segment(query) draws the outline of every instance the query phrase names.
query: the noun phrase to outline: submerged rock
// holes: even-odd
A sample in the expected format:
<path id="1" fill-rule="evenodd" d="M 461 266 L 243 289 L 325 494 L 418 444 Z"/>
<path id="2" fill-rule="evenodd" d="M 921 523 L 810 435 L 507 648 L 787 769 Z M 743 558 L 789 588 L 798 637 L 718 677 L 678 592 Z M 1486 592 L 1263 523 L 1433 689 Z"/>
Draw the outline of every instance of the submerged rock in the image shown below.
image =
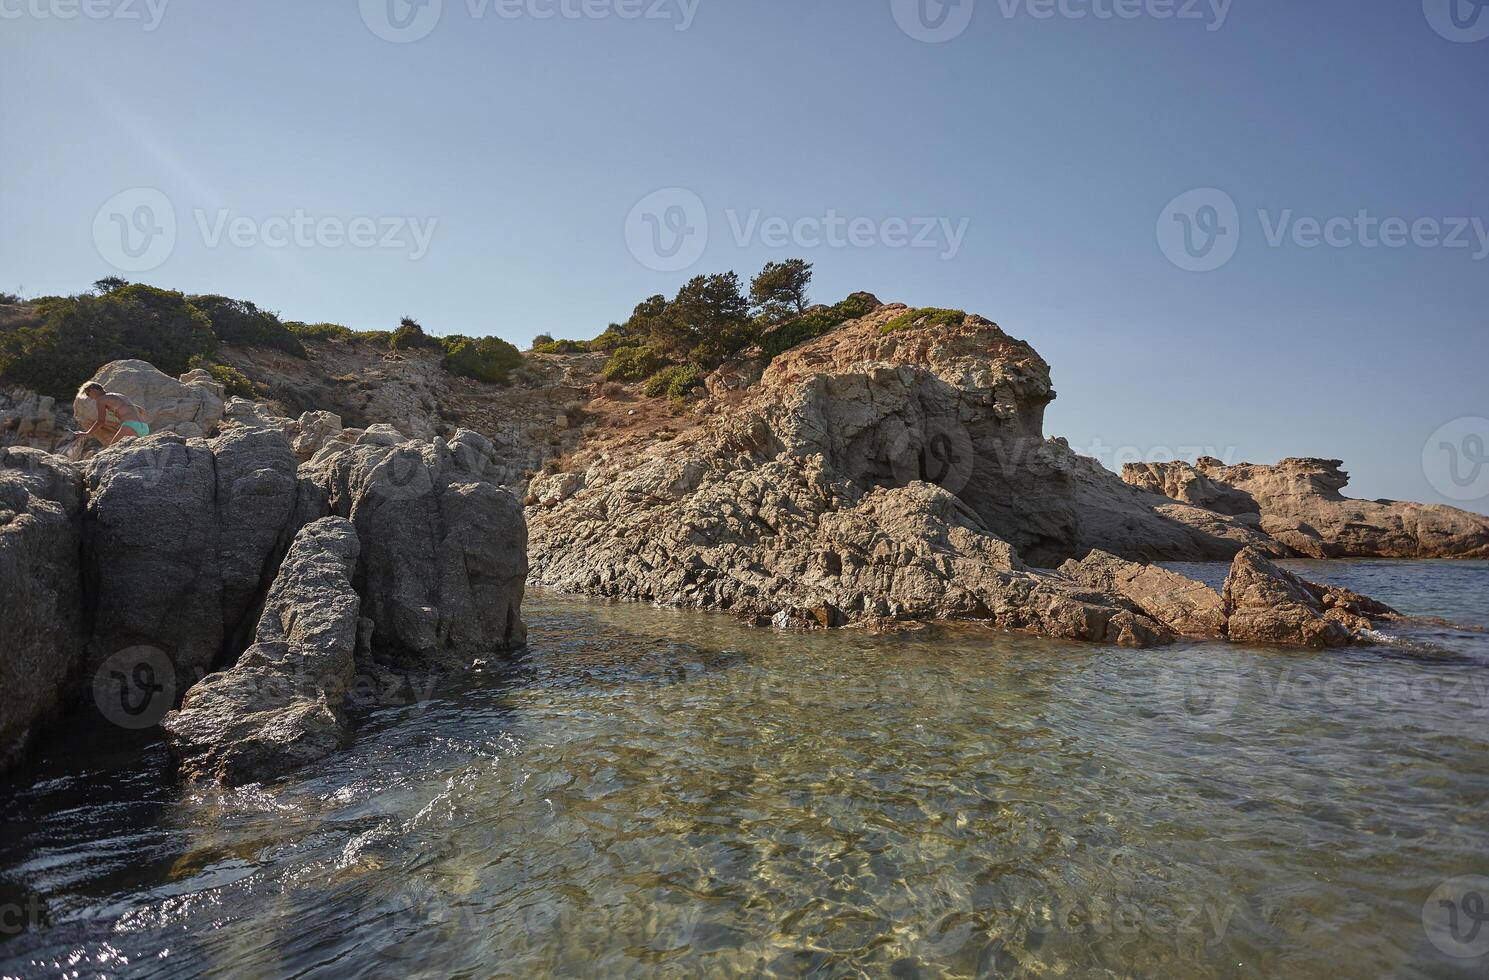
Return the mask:
<path id="1" fill-rule="evenodd" d="M 1489 558 L 1489 518 L 1452 507 L 1395 501 L 1370 501 L 1345 498 L 1340 492 L 1350 481 L 1339 460 L 1285 459 L 1273 466 L 1244 463 L 1228 467 L 1214 458 L 1202 457 L 1194 464 L 1181 461 L 1151 464 L 1131 464 L 1123 468 L 1124 481 L 1224 514 L 1248 514 L 1264 532 L 1295 554 L 1315 558 L 1381 557 L 1394 558 Z"/>
<path id="2" fill-rule="evenodd" d="M 166 716 L 163 726 L 187 776 L 235 785 L 272 779 L 338 750 L 346 737 L 344 702 L 354 676 L 360 602 L 351 582 L 361 548 L 351 522 L 333 516 L 309 524 L 298 533 L 269 591 L 253 642 L 231 669 L 208 676 L 189 690 L 180 709 Z"/>
<path id="3" fill-rule="evenodd" d="M 63 461 L 38 450 L 15 448 L 0 450 L 0 589 L 5 609 L 0 618 L 0 772 L 21 758 L 37 725 L 56 713 L 67 699 L 70 684 L 81 664 L 86 623 L 79 560 L 83 484 L 77 472 Z"/>

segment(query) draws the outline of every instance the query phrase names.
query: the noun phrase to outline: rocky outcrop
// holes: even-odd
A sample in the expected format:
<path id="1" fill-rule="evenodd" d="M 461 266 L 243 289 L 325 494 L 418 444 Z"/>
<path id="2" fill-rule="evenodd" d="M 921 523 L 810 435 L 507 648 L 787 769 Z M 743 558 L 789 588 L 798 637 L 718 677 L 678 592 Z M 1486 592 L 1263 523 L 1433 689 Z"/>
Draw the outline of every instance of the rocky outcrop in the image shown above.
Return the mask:
<path id="1" fill-rule="evenodd" d="M 366 615 L 376 623 L 371 648 L 382 660 L 464 666 L 476 657 L 521 646 L 526 640 L 520 611 L 527 570 L 527 531 L 520 504 L 488 477 L 502 467 L 488 439 L 463 429 L 448 441 L 418 442 L 372 427 L 351 447 L 332 445 L 303 467 L 300 474 L 323 494 L 331 512 L 350 520 L 361 540 L 362 556 L 356 582 Z"/>
<path id="2" fill-rule="evenodd" d="M 1247 544 L 1269 545 L 1256 528 L 1131 487 L 1041 432 L 1044 408 L 1053 397 L 1047 366 L 1030 347 L 977 316 L 952 324 L 900 327 L 901 307 L 887 307 L 775 359 L 745 399 L 699 407 L 700 426 L 674 440 L 603 443 L 532 481 L 528 493 L 534 582 L 561 590 L 727 609 L 788 622 L 845 622 L 954 616 L 1058 636 L 1148 644 L 1172 635 L 1121 594 L 1029 568 L 1100 548 L 1135 558 L 1229 558 Z"/>
<path id="3" fill-rule="evenodd" d="M 176 381 L 147 362 L 138 360 L 120 360 L 104 365 L 91 379 L 113 392 L 123 394 L 143 410 L 152 433 L 169 432 L 185 437 L 204 437 L 214 433 L 224 414 L 224 387 L 203 370 L 192 370 Z M 96 419 L 96 408 L 91 400 L 79 397 L 73 401 L 73 414 L 80 429 L 87 429 Z"/>
<path id="4" fill-rule="evenodd" d="M 273 779 L 339 749 L 346 737 L 344 702 L 354 675 L 360 602 L 351 582 L 361 550 L 355 530 L 344 518 L 324 518 L 301 529 L 271 586 L 253 643 L 231 669 L 208 676 L 189 690 L 180 709 L 166 716 L 163 725 L 188 777 L 209 778 L 230 786 Z"/>
<path id="5" fill-rule="evenodd" d="M 304 520 L 318 516 L 314 502 L 302 508 L 294 454 L 286 437 L 276 429 L 236 426 L 210 442 L 168 434 L 127 441 L 98 453 L 83 466 L 88 495 L 83 524 L 83 573 L 94 609 L 88 661 L 93 667 L 122 649 L 145 645 L 164 651 L 177 673 L 186 683 L 212 670 L 242 631 L 289 540 Z"/>
<path id="6" fill-rule="evenodd" d="M 1236 556 L 1223 590 L 1229 637 L 1234 641 L 1300 646 L 1318 649 L 1345 646 L 1355 640 L 1351 628 L 1337 616 L 1327 615 L 1316 589 L 1251 548 Z"/>
<path id="7" fill-rule="evenodd" d="M 20 759 L 37 725 L 58 711 L 81 664 L 86 619 L 79 566 L 82 484 L 76 471 L 58 458 L 27 448 L 0 449 L 0 591 L 5 608 L 0 617 L 0 772 Z"/>
<path id="8" fill-rule="evenodd" d="M 0 446 L 21 446 L 54 452 L 77 436 L 71 418 L 56 403 L 54 399 L 18 386 L 10 386 L 0 390 Z"/>
<path id="9" fill-rule="evenodd" d="M 1447 506 L 1391 501 L 1368 501 L 1345 498 L 1340 492 L 1350 481 L 1339 460 L 1285 459 L 1273 467 L 1246 463 L 1230 466 L 1210 457 L 1201 457 L 1194 465 L 1181 461 L 1151 464 L 1128 464 L 1122 478 L 1133 485 L 1224 514 L 1242 515 L 1293 554 L 1317 558 L 1385 557 L 1390 558 L 1489 558 L 1489 518 Z"/>
<path id="10" fill-rule="evenodd" d="M 1227 616 L 1221 595 L 1205 585 L 1159 566 L 1130 562 L 1099 551 L 1094 551 L 1079 562 L 1068 560 L 1060 569 L 1061 574 L 1093 589 L 1120 594 L 1130 600 L 1146 615 L 1181 635 L 1200 638 L 1222 638 L 1227 632 Z"/>

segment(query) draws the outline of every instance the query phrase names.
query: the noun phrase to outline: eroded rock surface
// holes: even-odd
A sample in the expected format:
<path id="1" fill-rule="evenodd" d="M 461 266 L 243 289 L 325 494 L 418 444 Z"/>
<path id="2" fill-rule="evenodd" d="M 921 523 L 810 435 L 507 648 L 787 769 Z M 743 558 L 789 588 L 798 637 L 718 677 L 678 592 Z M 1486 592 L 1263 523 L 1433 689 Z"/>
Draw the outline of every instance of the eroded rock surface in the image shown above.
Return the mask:
<path id="1" fill-rule="evenodd" d="M 311 523 L 298 533 L 271 586 L 253 643 L 231 669 L 208 676 L 189 690 L 180 709 L 166 716 L 163 725 L 188 777 L 214 779 L 228 786 L 272 779 L 334 752 L 344 743 L 346 732 L 344 702 L 354 675 L 360 601 L 351 583 L 361 549 L 352 523 L 334 516 Z"/>
<path id="2" fill-rule="evenodd" d="M 0 772 L 21 758 L 36 726 L 58 711 L 66 699 L 70 682 L 81 665 L 86 619 L 82 596 L 79 551 L 81 532 L 82 484 L 78 472 L 61 460 L 35 449 L 13 448 L 0 450 L 0 597 L 4 610 L 0 617 Z"/>
<path id="3" fill-rule="evenodd" d="M 1318 649 L 1344 646 L 1356 639 L 1349 625 L 1339 617 L 1328 615 L 1316 589 L 1253 549 L 1246 549 L 1236 556 L 1224 588 L 1224 599 L 1229 637 L 1235 641 L 1300 646 Z"/>
<path id="4" fill-rule="evenodd" d="M 1062 574 L 1091 588 L 1120 594 L 1133 602 L 1148 616 L 1181 635 L 1202 638 L 1219 638 L 1225 636 L 1227 615 L 1221 595 L 1204 584 L 1158 566 L 1130 562 L 1099 551 L 1094 551 L 1081 561 L 1068 560 L 1060 569 Z"/>
<path id="5" fill-rule="evenodd" d="M 1349 482 L 1340 460 L 1285 459 L 1273 467 L 1246 463 L 1228 466 L 1211 457 L 1201 457 L 1194 465 L 1183 461 L 1127 465 L 1122 478 L 1131 484 L 1223 514 L 1248 515 L 1263 531 L 1296 555 L 1318 558 L 1382 557 L 1393 558 L 1489 558 L 1489 518 L 1447 506 L 1393 501 L 1369 501 L 1346 498 L 1340 492 Z"/>
<path id="6" fill-rule="evenodd" d="M 356 584 L 364 603 L 364 614 L 377 624 L 371 643 L 378 656 L 397 662 L 411 659 L 438 664 L 467 665 L 473 658 L 523 645 L 526 631 L 519 614 L 527 572 L 527 531 L 521 507 L 512 495 L 488 478 L 501 466 L 488 439 L 463 429 L 449 440 L 412 441 L 391 430 L 376 432 L 373 426 L 352 447 L 330 446 L 300 471 L 323 494 L 332 513 L 349 519 L 361 539 L 362 557 Z"/>

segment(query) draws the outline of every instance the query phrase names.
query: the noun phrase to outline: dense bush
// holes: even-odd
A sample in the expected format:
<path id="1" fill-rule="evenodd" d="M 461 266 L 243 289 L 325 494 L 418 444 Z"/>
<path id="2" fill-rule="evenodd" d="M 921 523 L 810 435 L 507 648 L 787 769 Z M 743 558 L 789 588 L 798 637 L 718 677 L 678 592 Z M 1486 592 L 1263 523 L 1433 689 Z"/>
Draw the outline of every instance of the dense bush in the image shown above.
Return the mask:
<path id="1" fill-rule="evenodd" d="M 226 396 L 234 396 L 252 399 L 257 397 L 258 393 L 250 379 L 239 371 L 229 366 L 213 362 L 201 357 L 195 357 L 190 363 L 190 368 L 206 370 L 214 379 L 223 384 Z"/>
<path id="2" fill-rule="evenodd" d="M 703 384 L 703 371 L 695 364 L 675 365 L 662 369 L 645 380 L 642 385 L 642 393 L 648 397 L 658 397 L 665 395 L 674 400 L 683 399 L 691 392 Z"/>
<path id="3" fill-rule="evenodd" d="M 0 291 L 0 305 L 16 305 L 24 302 L 23 298 L 16 294 Z"/>
<path id="4" fill-rule="evenodd" d="M 61 399 L 70 399 L 78 387 L 102 365 L 113 360 L 132 358 L 145 359 L 170 376 L 186 372 L 193 357 L 210 357 L 218 344 L 207 316 L 187 302 L 183 294 L 138 284 L 122 286 L 104 294 L 46 298 L 37 305 L 38 322 L 0 334 L 0 378 Z"/>
<path id="5" fill-rule="evenodd" d="M 275 349 L 302 359 L 308 356 L 300 339 L 273 313 L 259 309 L 254 303 L 217 295 L 201 295 L 188 298 L 191 304 L 206 314 L 219 341 L 227 344 Z"/>
<path id="6" fill-rule="evenodd" d="M 859 291 L 832 307 L 818 307 L 768 333 L 760 342 L 767 359 L 772 359 L 787 350 L 824 334 L 845 322 L 862 317 L 878 308 L 880 302 L 871 294 Z"/>
<path id="7" fill-rule="evenodd" d="M 356 332 L 340 324 L 328 323 L 307 324 L 299 321 L 290 321 L 285 323 L 285 327 L 298 338 L 318 340 L 352 340 L 359 336 Z"/>
<path id="8" fill-rule="evenodd" d="M 908 311 L 894 318 L 880 328 L 880 333 L 886 335 L 897 331 L 914 327 L 923 327 L 945 325 L 959 325 L 965 321 L 966 311 L 934 308 L 922 308 Z"/>
<path id="9" fill-rule="evenodd" d="M 447 371 L 477 380 L 491 383 L 506 384 L 511 373 L 523 364 L 522 355 L 514 345 L 495 337 L 471 338 L 457 335 L 445 338 L 443 346 L 447 350 L 443 365 Z"/>
<path id="10" fill-rule="evenodd" d="M 438 338 L 431 337 L 425 334 L 420 324 L 411 318 L 404 317 L 388 339 L 389 348 L 395 350 L 414 350 L 418 349 L 435 350 L 443 350 L 444 346 Z"/>
<path id="11" fill-rule="evenodd" d="M 541 343 L 535 342 L 533 349 L 535 352 L 547 354 L 567 354 L 584 352 L 590 349 L 589 343 L 581 341 L 567 340 L 554 340 L 550 338 L 546 341 Z"/>
<path id="12" fill-rule="evenodd" d="M 604 368 L 603 375 L 606 380 L 624 382 L 640 381 L 656 372 L 666 365 L 666 359 L 650 346 L 624 346 L 615 350 Z"/>

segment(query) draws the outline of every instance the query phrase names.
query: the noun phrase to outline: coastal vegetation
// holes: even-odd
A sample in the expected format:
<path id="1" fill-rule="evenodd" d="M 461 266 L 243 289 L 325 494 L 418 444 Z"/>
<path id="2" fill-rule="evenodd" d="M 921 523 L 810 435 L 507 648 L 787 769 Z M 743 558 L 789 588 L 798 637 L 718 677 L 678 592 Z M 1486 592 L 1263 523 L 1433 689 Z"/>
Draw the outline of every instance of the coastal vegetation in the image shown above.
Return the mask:
<path id="1" fill-rule="evenodd" d="M 94 283 L 92 289 L 72 296 L 52 296 L 26 300 L 12 294 L 0 295 L 0 302 L 25 312 L 0 318 L 0 380 L 65 400 L 103 364 L 120 359 L 144 359 L 172 376 L 200 366 L 224 384 L 228 394 L 252 397 L 255 392 L 246 375 L 221 362 L 221 346 L 270 349 L 301 360 L 307 358 L 306 341 L 353 343 L 396 351 L 425 350 L 442 355 L 442 366 L 453 374 L 504 385 L 523 360 L 516 347 L 500 338 L 426 334 L 419 322 L 406 315 L 394 331 L 357 331 L 339 324 L 287 321 L 249 301 L 216 294 L 188 295 L 109 276 Z"/>

